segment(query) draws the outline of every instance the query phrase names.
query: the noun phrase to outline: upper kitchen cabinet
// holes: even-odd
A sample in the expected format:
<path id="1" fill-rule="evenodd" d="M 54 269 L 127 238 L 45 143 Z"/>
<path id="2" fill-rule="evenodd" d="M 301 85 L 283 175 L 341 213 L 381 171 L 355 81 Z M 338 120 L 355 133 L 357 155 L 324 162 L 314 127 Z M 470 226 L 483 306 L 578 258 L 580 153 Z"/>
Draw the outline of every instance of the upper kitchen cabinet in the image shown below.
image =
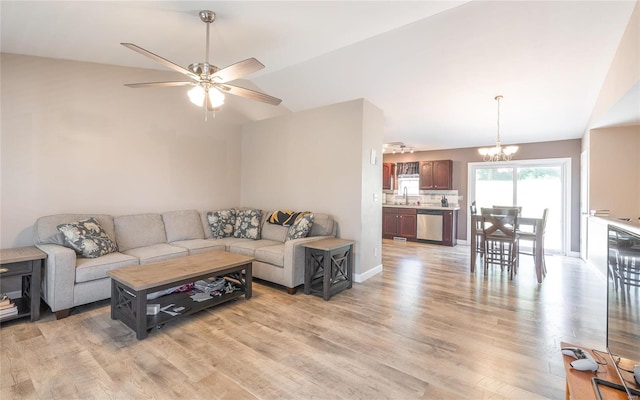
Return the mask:
<path id="1" fill-rule="evenodd" d="M 393 180 L 395 165 L 394 163 L 387 162 L 389 163 L 384 163 L 382 164 L 383 170 L 383 180 L 382 189 L 385 190 L 393 190 L 393 184 L 394 178 Z"/>
<path id="2" fill-rule="evenodd" d="M 439 160 L 437 161 L 420 161 L 420 190 L 431 190 L 435 189 L 440 190 L 452 190 L 452 160 Z"/>

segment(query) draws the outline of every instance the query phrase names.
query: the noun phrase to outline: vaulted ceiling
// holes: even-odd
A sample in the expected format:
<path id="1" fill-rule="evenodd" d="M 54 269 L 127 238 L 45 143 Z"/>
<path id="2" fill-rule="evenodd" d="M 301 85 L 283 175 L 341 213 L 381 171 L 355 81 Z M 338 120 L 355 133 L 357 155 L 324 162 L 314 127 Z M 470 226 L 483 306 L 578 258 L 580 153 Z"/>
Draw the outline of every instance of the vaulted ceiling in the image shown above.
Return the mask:
<path id="1" fill-rule="evenodd" d="M 363 97 L 383 110 L 385 115 L 384 142 L 400 142 L 424 150 L 491 145 L 496 136 L 497 93 L 504 96 L 501 106 L 501 135 L 504 144 L 579 138 L 583 135 L 600 90 L 635 5 L 635 0 L 604 1 L 383 1 L 251 2 L 123 1 L 103 2 L 25 1 L 0 3 L 2 52 L 153 69 L 164 68 L 118 44 L 132 42 L 182 66 L 205 61 L 205 25 L 198 19 L 198 11 L 209 8 L 218 14 L 212 26 L 211 62 L 220 67 L 254 56 L 267 67 L 238 83 L 284 99 L 278 108 L 242 99 L 227 105 L 238 108 L 239 123 Z M 605 118 L 608 125 L 640 123 L 637 84 Z M 175 88 L 158 90 L 158 96 L 177 96 Z"/>

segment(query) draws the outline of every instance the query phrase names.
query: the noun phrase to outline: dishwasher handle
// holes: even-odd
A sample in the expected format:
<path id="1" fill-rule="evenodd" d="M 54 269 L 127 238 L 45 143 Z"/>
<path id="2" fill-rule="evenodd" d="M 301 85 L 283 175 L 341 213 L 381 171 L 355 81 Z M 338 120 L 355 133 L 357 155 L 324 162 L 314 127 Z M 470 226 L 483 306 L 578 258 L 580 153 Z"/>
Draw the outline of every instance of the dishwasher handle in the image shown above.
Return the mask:
<path id="1" fill-rule="evenodd" d="M 424 210 L 418 209 L 417 212 L 417 214 L 436 215 L 443 215 L 443 211 L 441 210 L 423 209 Z"/>

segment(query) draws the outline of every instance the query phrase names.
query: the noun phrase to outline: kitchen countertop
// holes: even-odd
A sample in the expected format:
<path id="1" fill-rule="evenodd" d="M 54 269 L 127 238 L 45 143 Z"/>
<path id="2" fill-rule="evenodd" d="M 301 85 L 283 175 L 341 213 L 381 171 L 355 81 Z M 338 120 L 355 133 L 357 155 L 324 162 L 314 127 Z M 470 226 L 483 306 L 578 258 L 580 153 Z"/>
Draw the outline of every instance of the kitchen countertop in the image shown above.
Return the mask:
<path id="1" fill-rule="evenodd" d="M 418 205 L 414 204 L 404 205 L 406 204 L 394 204 L 388 203 L 382 205 L 383 207 L 400 208 L 420 209 L 437 210 L 459 210 L 460 208 L 458 205 L 446 207 L 443 207 L 439 205 L 425 204 Z"/>
<path id="2" fill-rule="evenodd" d="M 634 220 L 626 221 L 614 218 L 603 217 L 589 216 L 592 220 L 601 222 L 609 225 L 613 225 L 631 232 L 640 235 L 640 220 Z"/>

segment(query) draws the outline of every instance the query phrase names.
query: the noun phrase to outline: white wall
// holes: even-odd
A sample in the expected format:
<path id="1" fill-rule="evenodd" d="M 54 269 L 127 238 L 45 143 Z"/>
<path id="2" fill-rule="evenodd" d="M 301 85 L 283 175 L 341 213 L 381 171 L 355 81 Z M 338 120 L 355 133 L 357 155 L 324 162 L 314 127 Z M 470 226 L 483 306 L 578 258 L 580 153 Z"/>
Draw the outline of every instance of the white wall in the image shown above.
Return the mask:
<path id="1" fill-rule="evenodd" d="M 1 89 L 0 184 L 1 248 L 32 245 L 32 227 L 37 217 L 58 213 L 96 213 L 123 214 L 193 208 L 201 210 L 234 206 L 240 203 L 240 125 L 232 120 L 231 112 L 219 111 L 215 119 L 205 122 L 203 111 L 188 102 L 185 88 L 135 89 L 124 87 L 123 83 L 170 80 L 176 80 L 176 73 L 15 55 L 3 53 L 1 57 Z"/>
<path id="2" fill-rule="evenodd" d="M 356 281 L 364 281 L 382 270 L 381 257 L 382 233 L 382 150 L 384 127 L 384 116 L 382 110 L 364 100 L 362 159 L 361 208 L 361 227 L 362 237 L 359 248 L 361 260 L 361 266 L 355 277 Z M 376 165 L 371 164 L 371 149 L 376 151 Z"/>
<path id="3" fill-rule="evenodd" d="M 355 274 L 362 275 L 369 270 L 380 266 L 381 222 L 381 206 L 380 199 L 374 204 L 373 193 L 380 193 L 381 181 L 381 165 L 373 166 L 369 164 L 369 148 L 382 149 L 382 112 L 364 100 L 354 100 L 248 124 L 243 127 L 242 142 L 242 178 L 241 201 L 243 206 L 258 207 L 265 209 L 291 209 L 299 211 L 307 210 L 331 214 L 339 223 L 339 237 L 356 240 Z M 377 256 L 373 256 L 374 247 L 378 247 Z"/>

